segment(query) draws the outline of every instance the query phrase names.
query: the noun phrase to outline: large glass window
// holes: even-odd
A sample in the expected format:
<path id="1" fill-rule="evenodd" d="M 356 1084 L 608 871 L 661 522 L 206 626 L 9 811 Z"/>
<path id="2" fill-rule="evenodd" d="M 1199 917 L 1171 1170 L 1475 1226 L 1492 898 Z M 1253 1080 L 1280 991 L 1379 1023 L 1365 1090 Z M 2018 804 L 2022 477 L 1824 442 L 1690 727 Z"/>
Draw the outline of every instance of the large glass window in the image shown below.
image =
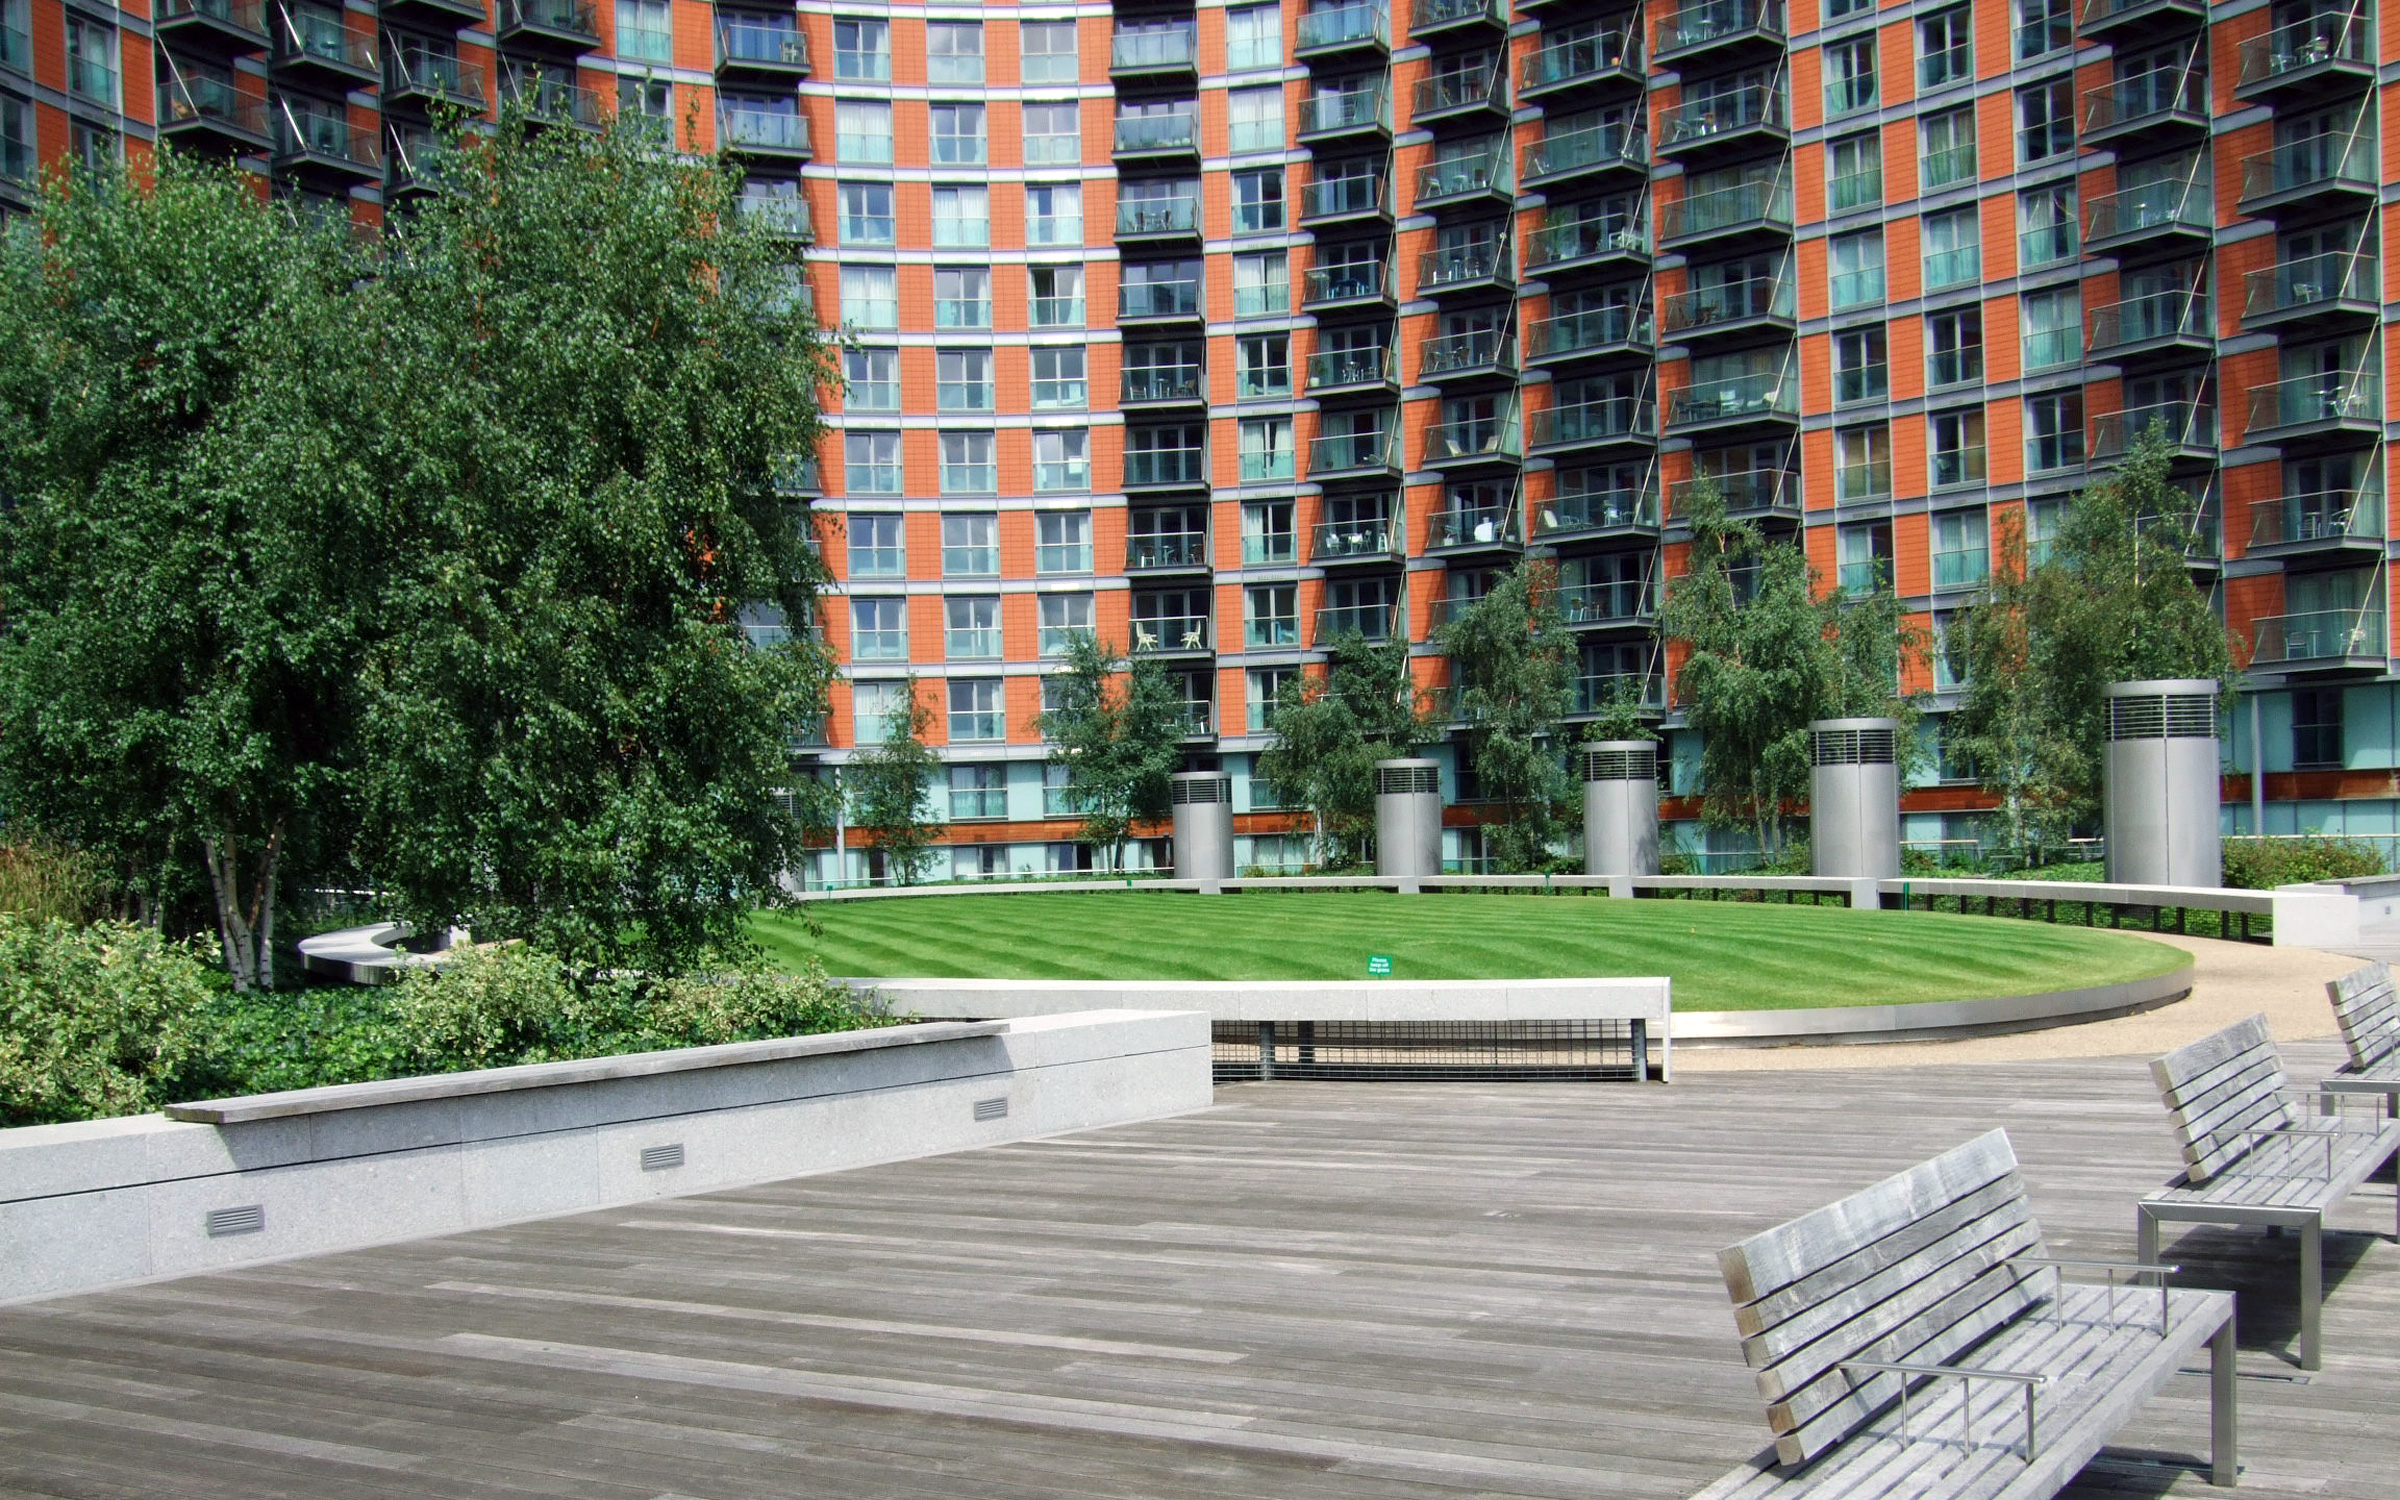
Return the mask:
<path id="1" fill-rule="evenodd" d="M 1044 511 L 1036 514 L 1036 572 L 1043 575 L 1088 573 L 1092 571 L 1093 558 L 1091 534 L 1092 522 L 1090 511 Z"/>
<path id="2" fill-rule="evenodd" d="M 1936 487 L 1982 484 L 1986 477 L 1985 417 L 1981 406 L 1962 410 L 1932 413 L 1928 418 L 1931 465 L 1930 481 Z"/>
<path id="3" fill-rule="evenodd" d="M 986 119 L 984 106 L 977 104 L 933 104 L 929 109 L 932 162 L 937 165 L 980 165 L 986 161 Z"/>
<path id="4" fill-rule="evenodd" d="M 1086 369 L 1086 349 L 1080 345 L 1066 346 L 1036 346 L 1031 349 L 1031 405 L 1038 409 L 1081 408 L 1088 404 Z"/>
<path id="5" fill-rule="evenodd" d="M 1065 655 L 1077 636 L 1089 636 L 1094 630 L 1094 596 L 1088 593 L 1040 594 L 1037 606 L 1037 645 L 1040 656 L 1052 657 Z"/>
<path id="6" fill-rule="evenodd" d="M 1086 320 L 1084 297 L 1084 269 L 1080 266 L 1034 266 L 1029 268 L 1030 325 L 1037 328 L 1082 327 Z"/>
<path id="7" fill-rule="evenodd" d="M 673 63 L 673 43 L 672 24 L 667 0 L 616 0 L 616 52 L 619 59 L 667 64 Z"/>
<path id="8" fill-rule="evenodd" d="M 854 346 L 844 348 L 844 409 L 853 413 L 896 412 L 900 411 L 899 352 L 895 347 Z"/>
<path id="9" fill-rule="evenodd" d="M 1921 122 L 1921 143 L 1922 187 L 1929 191 L 1974 180 L 1977 174 L 1973 108 L 1963 108 L 1926 115 Z"/>
<path id="10" fill-rule="evenodd" d="M 1297 647 L 1300 642 L 1296 584 L 1250 585 L 1244 589 L 1244 645 L 1251 648 Z"/>
<path id="11" fill-rule="evenodd" d="M 937 387 L 937 410 L 945 412 L 987 412 L 994 409 L 993 350 L 979 349 L 941 349 L 936 351 Z"/>
<path id="12" fill-rule="evenodd" d="M 1828 210 L 1835 214 L 1881 206 L 1882 200 L 1880 134 L 1871 132 L 1828 142 Z"/>
<path id="13" fill-rule="evenodd" d="M 2020 300 L 2023 329 L 2023 366 L 2028 373 L 2074 365 L 2081 359 L 2082 334 L 2079 289 L 2071 287 L 2027 293 Z"/>
<path id="14" fill-rule="evenodd" d="M 2020 268 L 2028 270 L 2074 258 L 2078 252 L 2076 186 L 2071 182 L 2024 190 L 2018 195 L 2019 249 Z"/>
<path id="15" fill-rule="evenodd" d="M 1076 21 L 1025 21 L 1020 23 L 1021 78 L 1025 84 L 1072 83 L 1079 78 L 1079 59 Z"/>
<path id="16" fill-rule="evenodd" d="M 870 680 L 854 682 L 852 692 L 855 743 L 862 746 L 885 744 L 894 722 L 908 707 L 907 684 L 904 680 Z"/>
<path id="17" fill-rule="evenodd" d="M 954 596 L 944 599 L 945 655 L 948 660 L 997 659 L 1002 655 L 1000 600 L 992 596 Z"/>
<path id="18" fill-rule="evenodd" d="M 851 602 L 852 626 L 852 657 L 857 660 L 906 660 L 910 654 L 906 615 L 906 600 L 902 597 L 855 597 Z"/>
<path id="19" fill-rule="evenodd" d="M 2085 442 L 2082 391 L 2072 390 L 2024 397 L 2028 471 L 2039 473 L 2079 467 L 2084 462 Z"/>
<path id="20" fill-rule="evenodd" d="M 901 434 L 897 432 L 851 432 L 845 433 L 845 486 L 851 494 L 901 494 L 904 490 Z"/>
<path id="21" fill-rule="evenodd" d="M 1274 69 L 1284 66 L 1279 6 L 1267 5 L 1231 8 L 1226 11 L 1227 65 L 1231 70 Z"/>
<path id="22" fill-rule="evenodd" d="M 1000 568 L 996 516 L 988 513 L 945 514 L 941 519 L 942 551 L 942 573 L 945 578 L 998 576 Z"/>
<path id="23" fill-rule="evenodd" d="M 852 246 L 893 246 L 896 242 L 896 219 L 894 209 L 894 187 L 888 183 L 845 183 L 838 184 L 837 191 L 840 214 L 839 232 L 841 244 Z"/>
<path id="24" fill-rule="evenodd" d="M 1006 764 L 954 764 L 947 769 L 949 814 L 951 820 L 997 819 L 1007 816 Z M 987 859 L 982 856 L 1004 854 L 998 846 L 954 849 L 954 875 L 984 876 L 1003 872 L 1004 860 Z"/>
<path id="25" fill-rule="evenodd" d="M 1236 317 L 1283 315 L 1289 311 L 1288 252 L 1276 251 L 1270 253 L 1237 255 L 1233 260 Z"/>
<path id="26" fill-rule="evenodd" d="M 1245 501 L 1242 510 L 1243 561 L 1246 566 L 1290 563 L 1296 560 L 1296 542 L 1293 504 L 1290 500 Z"/>
<path id="27" fill-rule="evenodd" d="M 894 267 L 845 265 L 839 268 L 839 289 L 842 321 L 854 328 L 873 330 L 895 330 L 898 325 L 897 276 Z"/>
<path id="28" fill-rule="evenodd" d="M 68 85 L 71 94 L 113 109 L 118 106 L 119 90 L 118 36 L 114 27 L 70 13 L 66 18 Z"/>
<path id="29" fill-rule="evenodd" d="M 1971 81 L 1974 76 L 1971 9 L 1966 5 L 1921 17 L 1917 24 L 1919 87 L 1928 90 Z"/>
<path id="30" fill-rule="evenodd" d="M 1232 209 L 1232 227 L 1235 233 L 1280 232 L 1286 225 L 1286 208 L 1284 192 L 1284 174 L 1281 167 L 1232 173 L 1233 200 Z"/>
<path id="31" fill-rule="evenodd" d="M 893 135 L 891 106 L 888 102 L 842 100 L 836 102 L 836 159 L 843 164 L 888 165 L 893 161 Z"/>
<path id="32" fill-rule="evenodd" d="M 1283 90 L 1279 87 L 1233 89 L 1227 93 L 1230 150 L 1237 152 L 1283 150 L 1285 121 Z"/>
<path id="33" fill-rule="evenodd" d="M 994 433 L 987 431 L 946 431 L 938 434 L 940 492 L 946 494 L 988 494 L 997 492 L 997 472 Z"/>
<path id="34" fill-rule="evenodd" d="M 1921 230 L 1924 257 L 1923 280 L 1927 291 L 1980 282 L 1980 248 L 1979 223 L 1976 210 L 1970 208 L 1923 216 Z"/>
<path id="35" fill-rule="evenodd" d="M 1933 586 L 1938 590 L 1978 587 L 1988 575 L 1988 540 L 1986 512 L 1980 507 L 1969 509 L 1937 512 L 1931 517 Z"/>
<path id="36" fill-rule="evenodd" d="M 1836 478 L 1836 499 L 1843 502 L 1887 498 L 1891 493 L 1889 427 L 1878 422 L 1871 425 L 1838 429 L 1835 435 Z"/>
<path id="37" fill-rule="evenodd" d="M 985 81 L 983 30 L 981 22 L 936 21 L 927 23 L 927 65 L 929 82 L 935 84 L 979 84 Z"/>
<path id="38" fill-rule="evenodd" d="M 2016 96 L 2019 165 L 2029 165 L 2072 153 L 2074 146 L 2074 98 L 2072 78 L 2062 78 L 2019 90 Z"/>
<path id="39" fill-rule="evenodd" d="M 1024 158 L 1028 165 L 1079 163 L 1081 153 L 1080 104 L 1071 101 L 1047 103 L 1029 102 L 1023 106 Z"/>
<path id="40" fill-rule="evenodd" d="M 1003 683 L 1000 679 L 953 679 L 948 682 L 948 737 L 953 742 L 991 742 L 1005 739 L 1005 723 Z"/>
<path id="41" fill-rule="evenodd" d="M 1878 229 L 1854 234 L 1835 236 L 1829 242 L 1830 297 L 1832 307 L 1837 310 L 1881 303 L 1885 296 L 1884 244 L 1882 231 Z"/>
<path id="42" fill-rule="evenodd" d="M 1835 331 L 1831 341 L 1832 347 L 1835 401 L 1842 404 L 1884 399 L 1889 395 L 1887 333 L 1882 324 L 1868 328 Z"/>
<path id="43" fill-rule="evenodd" d="M 1874 108 L 1878 99 L 1876 64 L 1877 41 L 1873 33 L 1863 37 L 1828 44 L 1823 49 L 1826 84 L 1826 112 L 1829 117 Z"/>
<path id="44" fill-rule="evenodd" d="M 1287 399 L 1291 393 L 1291 376 L 1288 334 L 1278 333 L 1243 337 L 1238 342 L 1237 399 Z"/>
<path id="45" fill-rule="evenodd" d="M 935 185 L 932 190 L 932 226 L 934 247 L 989 248 L 990 238 L 988 190 L 980 185 Z"/>
<path id="46" fill-rule="evenodd" d="M 898 578 L 906 575 L 904 517 L 898 514 L 852 514 L 845 519 L 851 578 Z M 851 434 L 850 436 L 874 436 L 867 434 Z"/>
<path id="47" fill-rule="evenodd" d="M 891 77 L 889 27 L 887 21 L 868 19 L 837 19 L 834 23 L 835 51 L 835 76 L 837 80 L 887 82 Z"/>
<path id="48" fill-rule="evenodd" d="M 1026 185 L 1026 239 L 1029 247 L 1081 247 L 1084 236 L 1080 184 L 1058 184 L 1030 183 Z"/>
<path id="49" fill-rule="evenodd" d="M 991 273 L 988 267 L 936 267 L 934 272 L 936 327 L 942 329 L 987 329 L 992 326 Z"/>
<path id="50" fill-rule="evenodd" d="M 1980 381 L 1983 373 L 1982 320 L 1980 308 L 1971 308 L 1927 315 L 1928 384 L 1936 388 Z"/>
<path id="51" fill-rule="evenodd" d="M 1289 416 L 1242 420 L 1237 428 L 1242 482 L 1288 480 L 1294 476 L 1293 427 Z"/>
<path id="52" fill-rule="evenodd" d="M 1086 429 L 1035 429 L 1032 434 L 1034 485 L 1037 492 L 1082 492 L 1090 489 L 1089 436 Z"/>
<path id="53" fill-rule="evenodd" d="M 2019 61 L 2031 60 L 2071 46 L 2073 42 L 2073 0 L 2015 0 L 2016 55 Z"/>

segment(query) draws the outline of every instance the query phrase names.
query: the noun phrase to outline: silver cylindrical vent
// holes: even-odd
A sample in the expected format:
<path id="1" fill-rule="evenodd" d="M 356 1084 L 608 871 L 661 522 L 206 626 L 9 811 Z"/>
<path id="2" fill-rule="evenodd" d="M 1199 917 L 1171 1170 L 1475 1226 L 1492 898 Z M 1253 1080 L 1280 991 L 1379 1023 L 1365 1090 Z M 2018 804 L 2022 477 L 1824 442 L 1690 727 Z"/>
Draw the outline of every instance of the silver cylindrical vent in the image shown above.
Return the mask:
<path id="1" fill-rule="evenodd" d="M 1216 880 L 1229 879 L 1235 874 L 1232 814 L 1232 777 L 1218 772 L 1177 773 L 1170 780 L 1174 874 L 1177 879 Z"/>
<path id="2" fill-rule="evenodd" d="M 2219 810 L 2221 762 L 2217 720 L 2218 682 L 2206 678 L 2115 683 L 2104 690 L 2107 714 L 2103 788 L 2107 878 L 2116 883 L 2217 888 L 2222 880 Z"/>
<path id="3" fill-rule="evenodd" d="M 1655 875 L 1659 873 L 1657 749 L 1652 741 L 1611 741 L 1586 745 L 1581 757 L 1584 786 L 1586 873 L 1595 876 Z"/>
<path id="4" fill-rule="evenodd" d="M 1811 849 L 1815 875 L 1854 879 L 1894 878 L 1900 874 L 1900 827 L 1896 721 L 1882 717 L 1813 721 L 1809 726 L 1812 767 L 1811 806 Z"/>
<path id="5" fill-rule="evenodd" d="M 1375 766 L 1377 789 L 1377 836 L 1376 873 L 1380 876 L 1406 878 L 1438 876 L 1442 871 L 1440 769 L 1436 761 L 1410 758 L 1379 761 Z"/>

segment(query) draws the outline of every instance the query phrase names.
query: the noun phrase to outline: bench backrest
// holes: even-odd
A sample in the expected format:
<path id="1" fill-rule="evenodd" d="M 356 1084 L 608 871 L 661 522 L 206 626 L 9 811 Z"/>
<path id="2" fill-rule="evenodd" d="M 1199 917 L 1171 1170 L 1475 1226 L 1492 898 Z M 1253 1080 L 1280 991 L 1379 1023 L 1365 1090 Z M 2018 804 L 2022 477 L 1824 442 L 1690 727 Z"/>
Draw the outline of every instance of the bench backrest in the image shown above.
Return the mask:
<path id="1" fill-rule="evenodd" d="M 2291 1102 L 2282 1092 L 2287 1080 L 2264 1015 L 2255 1015 L 2153 1061 L 2150 1068 L 2169 1115 L 2191 1184 L 2205 1181 L 2248 1152 L 2261 1132 L 2283 1129 L 2295 1121 Z"/>
<path id="2" fill-rule="evenodd" d="M 2384 963 L 2373 963 L 2328 982 L 2327 987 L 2353 1066 L 2362 1070 L 2373 1066 L 2400 1049 L 2400 997 L 2396 997 L 2391 971 Z"/>
<path id="3" fill-rule="evenodd" d="M 1800 1464 L 1830 1449 L 1900 1394 L 1899 1376 L 1840 1369 L 1849 1360 L 1939 1362 L 1967 1349 L 2036 1304 L 2047 1282 L 2031 1269 L 2007 1265 L 2010 1256 L 2042 1253 L 2042 1234 L 2030 1211 L 2007 1133 L 1996 1130 L 1848 1198 L 1745 1240 L 1719 1253 L 1745 1358 L 1756 1373 L 1780 1463 Z"/>

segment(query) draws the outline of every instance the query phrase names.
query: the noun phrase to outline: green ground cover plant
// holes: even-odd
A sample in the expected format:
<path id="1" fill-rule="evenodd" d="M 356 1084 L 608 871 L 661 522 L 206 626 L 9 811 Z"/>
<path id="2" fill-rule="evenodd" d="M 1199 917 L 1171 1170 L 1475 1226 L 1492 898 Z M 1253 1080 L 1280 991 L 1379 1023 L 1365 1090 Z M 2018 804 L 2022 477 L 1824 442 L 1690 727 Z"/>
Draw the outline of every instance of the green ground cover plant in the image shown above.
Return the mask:
<path id="1" fill-rule="evenodd" d="M 820 937 L 788 913 L 763 914 L 754 927 L 769 956 L 794 969 L 814 959 L 830 973 L 858 976 L 1196 980 L 1277 979 L 1364 980 L 1370 955 L 1389 956 L 1397 980 L 1671 975 L 1679 1009 L 1795 1008 L 1976 998 L 2114 983 L 2169 972 L 2191 962 L 2181 950 L 2129 934 L 1946 914 L 1758 904 L 1499 895 L 1395 895 L 1378 892 L 1247 893 L 1217 897 L 1129 891 L 827 902 L 807 908 Z"/>

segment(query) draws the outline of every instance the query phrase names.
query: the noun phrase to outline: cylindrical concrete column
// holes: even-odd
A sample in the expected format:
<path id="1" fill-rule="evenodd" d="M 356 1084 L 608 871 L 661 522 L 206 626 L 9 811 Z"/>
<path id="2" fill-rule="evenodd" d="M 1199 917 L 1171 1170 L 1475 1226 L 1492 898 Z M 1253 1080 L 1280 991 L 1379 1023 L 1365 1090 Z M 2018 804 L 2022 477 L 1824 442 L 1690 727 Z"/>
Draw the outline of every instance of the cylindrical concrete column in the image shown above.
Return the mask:
<path id="1" fill-rule="evenodd" d="M 2107 716 L 2103 788 L 2107 879 L 2116 883 L 2214 888 L 2222 883 L 2220 828 L 2220 749 L 2217 720 L 2218 682 L 2210 679 L 2173 679 L 2115 683 L 2104 689 Z"/>
<path id="2" fill-rule="evenodd" d="M 1171 792 L 1174 877 L 1180 880 L 1220 880 L 1232 878 L 1235 873 L 1232 819 L 1232 777 L 1219 772 L 1186 772 L 1171 776 Z"/>
<path id="3" fill-rule="evenodd" d="M 1582 756 L 1586 873 L 1593 876 L 1643 876 L 1659 874 L 1657 748 L 1654 741 L 1601 741 L 1584 746 Z"/>
<path id="4" fill-rule="evenodd" d="M 1820 876 L 1854 879 L 1896 878 L 1901 871 L 1896 745 L 1898 722 L 1885 717 L 1813 721 L 1809 726 L 1812 765 L 1811 838 L 1813 872 Z"/>
<path id="5" fill-rule="evenodd" d="M 1375 768 L 1377 783 L 1377 876 L 1410 879 L 1437 876 L 1441 873 L 1441 800 L 1438 762 L 1429 759 L 1407 758 L 1377 761 Z"/>

